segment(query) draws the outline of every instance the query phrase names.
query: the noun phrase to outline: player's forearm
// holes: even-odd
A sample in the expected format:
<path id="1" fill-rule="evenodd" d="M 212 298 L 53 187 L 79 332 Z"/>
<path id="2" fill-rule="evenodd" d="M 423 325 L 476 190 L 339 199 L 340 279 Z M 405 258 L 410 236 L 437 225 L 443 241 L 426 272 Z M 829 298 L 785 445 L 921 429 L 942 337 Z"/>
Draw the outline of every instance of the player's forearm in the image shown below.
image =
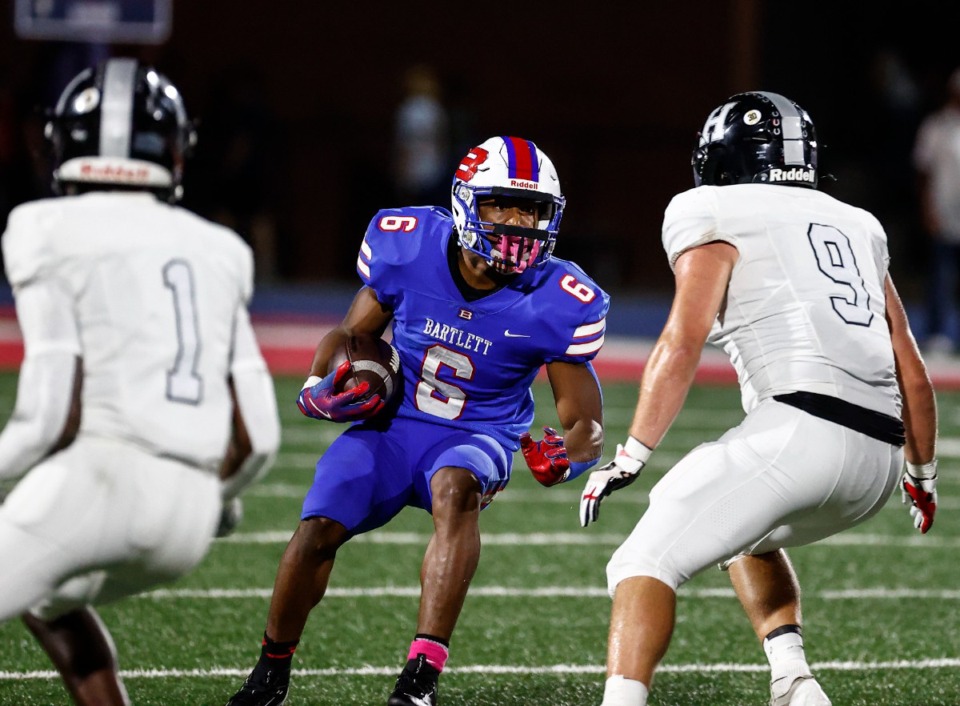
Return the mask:
<path id="1" fill-rule="evenodd" d="M 17 420 L 11 419 L 0 436 L 0 480 L 15 480 L 20 478 L 33 466 L 48 454 L 54 446 L 56 439 L 45 433 L 45 425 L 36 423 L 36 420 Z"/>
<path id="2" fill-rule="evenodd" d="M 235 423 L 235 437 L 238 430 L 242 431 L 243 444 L 232 443 L 221 471 L 223 498 L 228 500 L 240 494 L 243 490 L 263 477 L 270 469 L 278 451 L 280 440 L 280 427 L 272 381 L 266 368 L 252 367 L 248 369 L 235 369 L 232 373 L 239 419 Z"/>
<path id="3" fill-rule="evenodd" d="M 904 449 L 905 459 L 912 464 L 926 464 L 935 458 L 938 421 L 936 401 L 933 388 L 928 378 L 924 375 L 908 381 L 901 378 L 901 391 L 903 395 L 903 409 L 902 413 L 906 434 L 906 441 Z"/>
<path id="4" fill-rule="evenodd" d="M 569 430 L 564 430 L 564 444 L 567 450 L 568 457 L 571 461 L 579 463 L 594 462 L 599 459 L 602 453 L 604 437 L 602 425 L 598 421 L 590 419 L 578 419 Z"/>
<path id="5" fill-rule="evenodd" d="M 357 294 L 341 324 L 326 334 L 317 346 L 309 376 L 325 377 L 329 372 L 329 362 L 336 352 L 342 349 L 345 342 L 352 334 L 370 334 L 378 337 L 382 336 L 393 316 L 392 312 L 379 302 L 373 289 L 364 286 Z"/>
<path id="6" fill-rule="evenodd" d="M 8 480 L 20 478 L 34 465 L 54 450 L 63 434 L 72 401 L 70 393 L 72 389 L 76 372 L 75 355 L 63 352 L 50 352 L 44 355 L 26 359 L 21 366 L 16 403 L 13 414 L 0 434 L 0 479 Z"/>
<path id="7" fill-rule="evenodd" d="M 240 495 L 246 488 L 262 479 L 269 471 L 272 466 L 276 456 L 276 452 L 264 453 L 251 453 L 246 456 L 233 473 L 222 482 L 221 489 L 221 494 L 224 501 L 228 501 Z"/>
<path id="8" fill-rule="evenodd" d="M 310 371 L 309 375 L 322 378 L 330 372 L 328 369 L 329 362 L 336 352 L 341 349 L 348 338 L 349 334 L 347 330 L 340 326 L 327 333 L 321 340 L 316 349 Z"/>
<path id="9" fill-rule="evenodd" d="M 896 331 L 893 337 L 896 375 L 903 402 L 902 415 L 906 433 L 906 441 L 904 451 L 906 460 L 911 463 L 922 464 L 931 461 L 935 457 L 938 420 L 935 392 L 924 362 L 912 336 L 904 334 L 905 328 Z"/>
<path id="10" fill-rule="evenodd" d="M 887 275 L 885 282 L 885 294 L 886 316 L 891 336 L 895 366 L 895 373 L 903 401 L 902 416 L 906 432 L 905 457 L 909 463 L 924 464 L 934 459 L 938 423 L 935 393 L 924 362 L 911 330 L 904 307 L 891 277 Z"/>
<path id="11" fill-rule="evenodd" d="M 629 434 L 651 449 L 659 444 L 680 411 L 693 381 L 703 347 L 686 341 L 660 337 L 647 362 L 641 381 L 639 398 Z"/>
<path id="12" fill-rule="evenodd" d="M 678 414 L 692 385 L 703 347 L 725 299 L 732 272 L 739 256 L 737 248 L 719 239 L 684 251 L 674 262 L 676 290 L 667 322 L 649 358 L 641 381 L 639 399 L 629 434 L 652 450 L 658 445 Z"/>

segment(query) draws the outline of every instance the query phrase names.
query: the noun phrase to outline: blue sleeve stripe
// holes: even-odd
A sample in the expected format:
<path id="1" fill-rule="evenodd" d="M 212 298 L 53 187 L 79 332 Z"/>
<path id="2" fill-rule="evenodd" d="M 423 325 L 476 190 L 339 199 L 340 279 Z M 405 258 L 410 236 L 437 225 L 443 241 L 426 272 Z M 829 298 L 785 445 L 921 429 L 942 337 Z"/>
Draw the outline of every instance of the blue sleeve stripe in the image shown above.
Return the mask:
<path id="1" fill-rule="evenodd" d="M 570 461 L 570 472 L 565 482 L 575 479 L 586 471 L 595 466 L 599 460 L 599 456 L 598 458 L 582 462 Z"/>

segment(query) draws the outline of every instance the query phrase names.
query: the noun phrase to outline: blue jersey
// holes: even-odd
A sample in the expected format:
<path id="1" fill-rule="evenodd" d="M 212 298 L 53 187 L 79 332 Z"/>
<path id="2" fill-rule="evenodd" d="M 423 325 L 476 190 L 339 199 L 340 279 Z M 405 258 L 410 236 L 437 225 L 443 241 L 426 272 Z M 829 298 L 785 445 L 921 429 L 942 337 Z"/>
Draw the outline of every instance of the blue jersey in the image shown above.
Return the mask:
<path id="1" fill-rule="evenodd" d="M 528 430 L 535 414 L 531 385 L 542 365 L 556 361 L 589 364 L 603 345 L 609 298 L 576 264 L 556 258 L 514 277 L 506 287 L 470 302 L 461 293 L 450 270 L 447 249 L 455 227 L 450 213 L 436 206 L 381 210 L 368 226 L 356 267 L 363 281 L 393 313 L 393 344 L 399 351 L 404 379 L 404 396 L 397 415 L 489 434 L 514 451 L 519 448 L 518 435 Z"/>

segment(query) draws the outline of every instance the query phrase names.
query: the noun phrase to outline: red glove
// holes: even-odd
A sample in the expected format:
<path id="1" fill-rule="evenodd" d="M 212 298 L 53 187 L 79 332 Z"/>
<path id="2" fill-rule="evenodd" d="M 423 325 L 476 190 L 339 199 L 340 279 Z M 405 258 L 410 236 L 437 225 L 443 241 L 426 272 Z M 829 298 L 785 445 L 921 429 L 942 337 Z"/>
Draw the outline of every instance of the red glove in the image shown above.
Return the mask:
<path id="1" fill-rule="evenodd" d="M 363 382 L 349 390 L 339 393 L 334 392 L 344 377 L 349 373 L 351 365 L 347 359 L 334 371 L 322 379 L 312 376 L 304 384 L 297 401 L 298 407 L 304 415 L 317 419 L 324 419 L 336 422 L 350 422 L 372 417 L 384 408 L 385 403 L 379 395 L 365 396 L 369 390 L 369 383 Z"/>
<path id="2" fill-rule="evenodd" d="M 534 441 L 529 433 L 520 434 L 521 451 L 526 462 L 536 480 L 544 486 L 551 486 L 566 480 L 570 473 L 570 463 L 567 455 L 567 451 L 563 445 L 563 438 L 553 429 L 549 427 L 543 427 L 545 437 L 540 441 Z"/>

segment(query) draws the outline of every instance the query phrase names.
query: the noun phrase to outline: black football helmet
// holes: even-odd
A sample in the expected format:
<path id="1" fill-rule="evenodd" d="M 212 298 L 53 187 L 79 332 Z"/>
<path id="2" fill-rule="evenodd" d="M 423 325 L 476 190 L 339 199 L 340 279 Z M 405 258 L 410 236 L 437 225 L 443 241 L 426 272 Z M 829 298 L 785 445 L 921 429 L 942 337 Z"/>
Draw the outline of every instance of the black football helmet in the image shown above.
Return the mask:
<path id="1" fill-rule="evenodd" d="M 700 133 L 691 160 L 695 185 L 724 185 L 750 183 L 770 183 L 818 188 L 817 140 L 813 123 L 808 113 L 796 103 L 779 94 L 767 92 L 748 92 L 732 96 L 710 113 Z"/>
<path id="2" fill-rule="evenodd" d="M 80 72 L 64 89 L 45 129 L 45 134 L 52 144 L 54 190 L 63 194 L 67 185 L 90 188 L 121 188 L 153 191 L 172 202 L 179 201 L 184 161 L 196 140 L 195 132 L 189 120 L 179 91 L 163 74 L 130 58 L 113 58 Z"/>

